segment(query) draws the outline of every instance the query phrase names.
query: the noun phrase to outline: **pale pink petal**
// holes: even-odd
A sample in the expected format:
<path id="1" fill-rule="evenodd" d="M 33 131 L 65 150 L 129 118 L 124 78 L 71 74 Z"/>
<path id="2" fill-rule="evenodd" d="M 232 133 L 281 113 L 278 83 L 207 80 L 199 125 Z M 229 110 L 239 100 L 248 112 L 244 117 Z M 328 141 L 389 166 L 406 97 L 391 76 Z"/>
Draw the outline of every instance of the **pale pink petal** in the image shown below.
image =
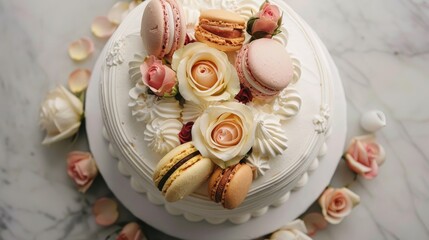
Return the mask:
<path id="1" fill-rule="evenodd" d="M 303 218 L 303 220 L 306 226 L 308 235 L 310 236 L 314 236 L 318 230 L 322 230 L 326 228 L 328 226 L 328 222 L 325 219 L 322 214 L 315 212 L 307 214 Z"/>
<path id="2" fill-rule="evenodd" d="M 107 226 L 111 225 L 116 222 L 117 218 L 118 220 L 119 214 L 117 208 L 118 207 L 117 202 L 112 199 L 108 198 L 99 198 L 94 204 L 92 210 L 92 212 L 95 218 L 95 220 L 97 224 L 103 226 Z"/>
<path id="3" fill-rule="evenodd" d="M 119 24 L 121 23 L 124 16 L 128 13 L 129 9 L 129 3 L 124 1 L 119 1 L 113 5 L 108 14 L 107 17 L 109 21 L 115 24 Z"/>
<path id="4" fill-rule="evenodd" d="M 363 165 L 355 160 L 351 155 L 347 154 L 346 155 L 346 162 L 349 168 L 353 171 L 361 175 L 366 174 L 364 173 L 368 172 L 372 170 L 368 167 Z"/>
<path id="5" fill-rule="evenodd" d="M 85 90 L 88 86 L 89 81 L 91 76 L 91 71 L 87 69 L 77 69 L 71 73 L 68 80 L 68 85 L 71 92 L 75 93 L 79 93 Z"/>
<path id="6" fill-rule="evenodd" d="M 77 40 L 73 42 L 69 45 L 68 51 L 69 55 L 73 60 L 80 61 L 86 59 L 94 50 L 94 45 L 91 39 L 84 37 L 82 38 Z"/>
<path id="7" fill-rule="evenodd" d="M 364 178 L 370 180 L 377 176 L 378 174 L 378 165 L 376 161 L 374 160 L 373 159 L 371 166 L 371 170 L 368 172 L 367 172 L 364 174 L 363 175 Z"/>
<path id="8" fill-rule="evenodd" d="M 97 16 L 93 21 L 91 28 L 92 32 L 96 37 L 105 38 L 109 37 L 113 34 L 117 27 L 118 26 L 114 23 L 110 22 L 108 18 L 105 16 Z"/>

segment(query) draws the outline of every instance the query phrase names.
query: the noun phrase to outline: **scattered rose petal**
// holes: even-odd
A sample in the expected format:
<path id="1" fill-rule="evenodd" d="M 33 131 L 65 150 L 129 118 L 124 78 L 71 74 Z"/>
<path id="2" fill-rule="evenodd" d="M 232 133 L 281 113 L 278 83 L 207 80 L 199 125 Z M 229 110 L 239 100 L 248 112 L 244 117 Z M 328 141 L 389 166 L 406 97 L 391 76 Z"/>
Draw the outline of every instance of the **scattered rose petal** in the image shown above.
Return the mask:
<path id="1" fill-rule="evenodd" d="M 89 81 L 91 76 L 91 71 L 87 69 L 77 69 L 71 73 L 68 80 L 68 85 L 70 90 L 74 93 L 79 93 L 85 90 L 88 86 Z"/>
<path id="2" fill-rule="evenodd" d="M 129 10 L 129 4 L 128 2 L 120 1 L 113 5 L 108 14 L 107 17 L 109 21 L 115 24 L 119 24 L 121 23 L 124 16 L 126 16 Z"/>
<path id="3" fill-rule="evenodd" d="M 303 220 L 306 226 L 307 230 L 307 234 L 312 237 L 313 236 L 315 235 L 317 231 L 325 229 L 328 225 L 328 223 L 325 219 L 322 214 L 315 212 L 307 214 L 303 218 Z"/>
<path id="4" fill-rule="evenodd" d="M 142 1 L 143 0 L 134 0 L 130 2 L 129 7 L 129 11 L 130 11 L 139 5 Z"/>
<path id="5" fill-rule="evenodd" d="M 109 37 L 113 34 L 117 27 L 118 26 L 114 23 L 110 22 L 108 18 L 105 16 L 99 16 L 94 19 L 94 20 L 91 27 L 92 33 L 97 37 L 101 38 L 105 38 Z"/>
<path id="6" fill-rule="evenodd" d="M 141 240 L 143 237 L 144 236 L 139 225 L 138 224 L 134 222 L 130 222 L 124 226 L 119 234 L 116 239 L 117 240 Z"/>
<path id="7" fill-rule="evenodd" d="M 86 59 L 94 50 L 94 45 L 91 39 L 84 37 L 82 38 L 77 40 L 73 42 L 69 45 L 68 51 L 69 55 L 73 60 L 80 61 Z"/>
<path id="8" fill-rule="evenodd" d="M 97 224 L 103 226 L 107 226 L 111 225 L 116 222 L 117 218 L 118 220 L 119 214 L 117 208 L 118 207 L 117 202 L 112 199 L 108 198 L 99 198 L 94 204 L 92 210 L 92 212 L 95 218 L 95 220 Z"/>

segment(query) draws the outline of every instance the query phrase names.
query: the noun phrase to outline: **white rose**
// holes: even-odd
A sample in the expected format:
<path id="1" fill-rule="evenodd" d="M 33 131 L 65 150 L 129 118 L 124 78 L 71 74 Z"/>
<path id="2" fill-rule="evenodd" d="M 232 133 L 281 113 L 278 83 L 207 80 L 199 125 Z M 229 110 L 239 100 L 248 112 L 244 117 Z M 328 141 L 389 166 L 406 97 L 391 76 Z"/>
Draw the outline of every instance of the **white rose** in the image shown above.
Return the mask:
<path id="1" fill-rule="evenodd" d="M 296 220 L 288 224 L 275 232 L 270 236 L 270 240 L 311 240 L 311 238 L 304 233 L 307 233 L 307 230 L 303 221 L 299 219 Z"/>
<path id="2" fill-rule="evenodd" d="M 195 146 L 204 157 L 208 157 L 219 166 L 223 168 L 233 165 L 239 162 L 251 148 L 254 142 L 255 129 L 253 116 L 250 108 L 243 104 L 235 102 L 227 102 L 220 105 L 213 105 L 207 108 L 203 113 L 196 121 L 192 129 L 192 138 Z"/>
<path id="3" fill-rule="evenodd" d="M 179 84 L 179 90 L 184 99 L 197 103 L 212 101 L 223 101 L 233 99 L 240 89 L 240 83 L 234 66 L 230 63 L 226 54 L 214 48 L 209 47 L 205 44 L 197 42 L 186 45 L 174 53 L 172 61 L 172 68 L 176 71 Z"/>
<path id="4" fill-rule="evenodd" d="M 81 124 L 81 120 L 83 112 L 83 104 L 78 98 L 62 86 L 60 86 L 48 93 L 42 105 L 40 114 L 41 126 L 47 133 L 42 143 L 42 144 L 47 145 L 69 137 L 77 132 Z"/>

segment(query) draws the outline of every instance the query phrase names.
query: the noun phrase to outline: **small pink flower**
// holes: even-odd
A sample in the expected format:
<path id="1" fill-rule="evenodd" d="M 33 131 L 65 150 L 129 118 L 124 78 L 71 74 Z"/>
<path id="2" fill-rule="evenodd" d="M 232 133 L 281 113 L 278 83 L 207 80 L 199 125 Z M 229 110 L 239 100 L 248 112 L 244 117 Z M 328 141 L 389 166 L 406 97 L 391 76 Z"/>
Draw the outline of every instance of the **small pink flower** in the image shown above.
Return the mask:
<path id="1" fill-rule="evenodd" d="M 140 71 L 142 75 L 142 80 L 145 85 L 148 86 L 153 93 L 159 96 L 163 96 L 172 92 L 177 82 L 176 75 L 174 71 L 170 68 L 162 64 L 162 61 L 156 58 L 155 56 L 151 55 L 146 58 L 144 62 L 140 67 Z"/>
<path id="2" fill-rule="evenodd" d="M 131 222 L 126 225 L 123 228 L 117 237 L 116 240 L 139 240 L 143 239 L 143 236 L 142 231 L 140 227 L 137 223 L 133 222 Z"/>
<path id="3" fill-rule="evenodd" d="M 85 193 L 92 183 L 94 179 L 98 174 L 98 170 L 94 160 L 91 154 L 87 152 L 73 151 L 68 154 L 67 161 L 67 172 L 69 176 L 75 183 L 78 187 L 78 191 Z"/>
<path id="4" fill-rule="evenodd" d="M 269 3 L 270 2 L 265 2 L 261 7 L 259 12 L 253 17 L 248 21 L 247 32 L 255 39 L 266 37 L 264 38 L 270 38 L 276 34 L 276 30 L 280 27 L 281 12 L 277 6 Z"/>
<path id="5" fill-rule="evenodd" d="M 329 223 L 333 224 L 337 224 L 341 222 L 343 218 L 349 215 L 354 206 L 360 203 L 360 197 L 347 188 L 341 188 L 337 189 L 329 187 L 323 193 L 320 197 L 318 201 L 322 209 L 322 213 L 324 217 Z"/>
<path id="6" fill-rule="evenodd" d="M 345 155 L 346 162 L 349 168 L 353 171 L 367 179 L 372 179 L 378 175 L 378 168 L 385 160 L 385 152 L 383 147 L 376 142 L 374 135 L 366 135 L 353 138 L 349 146 Z"/>

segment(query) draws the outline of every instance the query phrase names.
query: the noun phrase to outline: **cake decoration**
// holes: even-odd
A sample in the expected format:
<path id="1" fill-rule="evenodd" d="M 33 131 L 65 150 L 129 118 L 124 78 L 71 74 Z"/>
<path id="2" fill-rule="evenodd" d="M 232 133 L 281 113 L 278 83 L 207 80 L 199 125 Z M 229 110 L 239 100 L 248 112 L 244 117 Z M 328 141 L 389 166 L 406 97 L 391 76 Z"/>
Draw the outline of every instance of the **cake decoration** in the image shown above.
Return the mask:
<path id="1" fill-rule="evenodd" d="M 182 127 L 182 123 L 176 119 L 168 119 L 156 118 L 149 122 L 146 126 L 144 133 L 144 140 L 147 141 L 149 147 L 154 151 L 158 153 L 166 153 L 181 144 L 180 143 L 178 135 Z"/>
<path id="2" fill-rule="evenodd" d="M 121 48 L 122 48 L 124 43 L 124 39 L 122 38 L 116 41 L 111 49 L 108 53 L 106 59 L 106 65 L 110 67 L 118 65 L 122 63 L 123 63 L 124 60 L 122 55 L 121 54 Z"/>
<path id="3" fill-rule="evenodd" d="M 272 110 L 277 113 L 278 116 L 283 120 L 287 120 L 293 117 L 297 114 L 298 114 L 301 107 L 302 101 L 301 97 L 297 90 L 291 87 L 289 87 L 280 92 L 280 94 L 275 99 L 273 104 L 272 106 Z"/>
<path id="4" fill-rule="evenodd" d="M 339 224 L 346 216 L 350 214 L 353 208 L 360 203 L 360 197 L 353 192 L 349 189 L 344 187 L 342 188 L 336 188 L 328 187 L 322 194 L 319 199 L 319 204 L 322 209 L 322 213 L 325 218 L 329 223 L 334 224 Z"/>
<path id="5" fill-rule="evenodd" d="M 270 158 L 261 156 L 261 154 L 257 152 L 253 152 L 246 158 L 246 162 L 250 164 L 252 167 L 253 173 L 254 178 L 256 178 L 260 175 L 265 175 L 265 172 L 271 168 L 269 164 L 269 159 Z"/>
<path id="6" fill-rule="evenodd" d="M 68 86 L 71 92 L 77 94 L 78 94 L 86 90 L 88 86 L 91 75 L 91 71 L 87 69 L 76 69 L 76 70 L 72 72 L 69 76 L 68 82 Z"/>
<path id="7" fill-rule="evenodd" d="M 154 172 L 153 179 L 158 189 L 165 195 L 165 199 L 169 202 L 177 201 L 190 194 L 196 190 L 209 176 L 213 169 L 214 165 L 210 159 L 204 158 L 194 146 L 192 141 L 184 144 L 180 145 L 169 152 L 160 160 Z"/>
<path id="8" fill-rule="evenodd" d="M 95 178 L 98 174 L 98 170 L 94 159 L 93 158 L 91 153 L 87 152 L 73 151 L 68 154 L 67 159 L 67 173 L 73 181 L 77 187 L 80 192 L 85 193 L 89 188 L 92 184 Z"/>
<path id="9" fill-rule="evenodd" d="M 197 40 L 217 49 L 222 51 L 229 52 L 235 51 L 240 49 L 245 39 L 244 33 L 245 25 L 245 19 L 239 15 L 233 12 L 225 10 L 217 9 L 211 9 L 209 10 L 201 11 L 199 19 L 199 23 L 195 29 L 195 37 Z"/>
<path id="10" fill-rule="evenodd" d="M 253 174 L 250 165 L 240 163 L 224 169 L 217 167 L 214 171 L 209 180 L 209 189 L 208 189 L 210 198 L 217 203 L 222 203 L 223 207 L 229 209 L 233 209 L 239 206 L 246 196 L 252 182 Z"/>
<path id="11" fill-rule="evenodd" d="M 363 114 L 360 120 L 361 127 L 367 131 L 373 133 L 386 126 L 386 119 L 385 114 L 381 111 L 377 110 L 373 110 L 367 112 Z"/>
<path id="12" fill-rule="evenodd" d="M 182 111 L 178 101 L 173 98 L 159 98 L 154 95 L 148 94 L 142 89 L 137 85 L 129 93 L 131 100 L 128 105 L 132 110 L 131 114 L 136 117 L 136 120 L 148 123 L 156 118 L 166 118 L 164 119 L 172 118 L 176 119 L 180 118 L 181 111 Z"/>
<path id="13" fill-rule="evenodd" d="M 174 53 L 172 63 L 172 68 L 176 71 L 179 84 L 180 93 L 184 99 L 198 104 L 209 101 L 223 101 L 233 99 L 240 89 L 238 78 L 235 69 L 229 62 L 226 54 L 214 48 L 212 48 L 203 43 L 196 42 L 188 44 Z"/>
<path id="14" fill-rule="evenodd" d="M 252 17 L 247 21 L 247 25 L 246 30 L 251 37 L 250 41 L 257 39 L 264 38 L 271 38 L 281 32 L 280 28 L 282 25 L 282 17 L 280 9 L 276 5 L 272 4 L 267 1 L 265 1 L 260 8 L 260 11 L 258 12 Z"/>
<path id="15" fill-rule="evenodd" d="M 253 151 L 257 152 L 262 156 L 271 158 L 281 154 L 287 149 L 287 140 L 286 134 L 282 127 L 280 123 L 280 119 L 277 115 L 269 114 L 262 112 L 258 112 L 255 117 L 255 141 L 253 147 Z"/>
<path id="16" fill-rule="evenodd" d="M 232 102 L 225 102 L 223 104 L 212 106 L 205 111 L 196 121 L 192 129 L 192 135 L 194 142 L 196 148 L 200 151 L 202 155 L 209 158 L 220 167 L 223 168 L 236 164 L 246 155 L 254 144 L 255 128 L 252 111 L 249 107 L 240 103 Z"/>
<path id="17" fill-rule="evenodd" d="M 138 54 L 134 54 L 134 59 L 132 60 L 128 63 L 129 67 L 129 73 L 130 79 L 132 83 L 136 83 L 140 81 L 142 78 L 142 74 L 140 70 L 140 66 L 141 66 L 145 59 L 144 57 Z"/>
<path id="18" fill-rule="evenodd" d="M 198 117 L 211 105 L 212 105 L 216 104 L 214 103 L 205 102 L 198 104 L 191 102 L 185 102 L 184 105 L 182 112 L 182 119 L 184 123 L 191 122 L 195 122 Z"/>
<path id="19" fill-rule="evenodd" d="M 172 69 L 162 63 L 162 61 L 157 59 L 155 56 L 151 55 L 146 57 L 145 61 L 140 66 L 140 71 L 142 75 L 142 80 L 143 84 L 147 86 L 151 91 L 154 94 L 158 96 L 170 97 L 175 96 L 177 92 L 176 83 L 177 83 L 176 74 Z"/>
<path id="20" fill-rule="evenodd" d="M 330 111 L 329 107 L 325 105 L 326 106 L 321 106 L 320 111 L 320 113 L 313 117 L 313 123 L 315 126 L 315 131 L 320 134 L 323 133 L 325 133 L 328 129 L 328 120 L 330 116 Z"/>

